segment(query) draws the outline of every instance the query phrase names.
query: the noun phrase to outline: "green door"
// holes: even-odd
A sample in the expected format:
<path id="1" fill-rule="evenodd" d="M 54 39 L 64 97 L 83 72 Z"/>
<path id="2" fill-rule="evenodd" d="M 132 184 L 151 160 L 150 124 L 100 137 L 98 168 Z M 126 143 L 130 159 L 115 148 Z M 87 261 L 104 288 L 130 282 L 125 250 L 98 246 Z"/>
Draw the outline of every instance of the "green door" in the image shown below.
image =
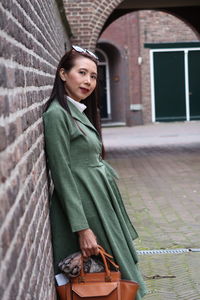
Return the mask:
<path id="1" fill-rule="evenodd" d="M 189 77 L 189 92 L 190 110 L 190 120 L 199 120 L 200 118 L 200 50 L 195 50 L 193 51 L 189 51 L 188 53 L 188 57 Z"/>
<path id="2" fill-rule="evenodd" d="M 155 104 L 155 121 L 165 122 L 168 121 L 179 121 L 186 120 L 185 90 L 184 62 L 184 51 L 167 51 L 165 52 L 154 52 L 153 58 L 154 64 L 154 82 Z"/>

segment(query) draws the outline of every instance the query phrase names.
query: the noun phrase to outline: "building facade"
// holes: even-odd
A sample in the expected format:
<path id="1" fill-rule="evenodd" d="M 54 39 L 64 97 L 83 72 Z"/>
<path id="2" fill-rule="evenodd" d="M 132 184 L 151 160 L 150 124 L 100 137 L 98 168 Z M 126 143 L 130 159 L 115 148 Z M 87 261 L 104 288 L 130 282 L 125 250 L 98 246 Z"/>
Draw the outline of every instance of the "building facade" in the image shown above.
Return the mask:
<path id="1" fill-rule="evenodd" d="M 98 41 L 97 48 L 103 51 L 108 65 L 109 74 L 107 77 L 107 84 L 108 88 L 107 93 L 107 109 L 109 113 L 103 115 L 102 123 L 107 124 L 111 123 L 123 124 L 131 126 L 158 121 L 167 121 L 192 120 L 200 118 L 200 107 L 198 99 L 200 92 L 198 88 L 198 80 L 199 76 L 197 63 L 199 67 L 200 45 L 198 36 L 193 29 L 176 17 L 164 12 L 149 10 L 143 10 L 125 15 L 114 22 L 103 32 Z M 185 58 L 185 54 L 189 52 L 189 60 L 186 65 Z M 106 100 L 102 101 L 102 110 L 106 112 L 105 106 Z M 190 107 L 190 116 L 188 119 L 188 107 Z M 186 66 L 188 69 L 188 62 L 191 69 L 186 71 Z M 189 85 L 193 91 L 189 90 Z M 188 92 L 190 99 L 187 97 Z"/>

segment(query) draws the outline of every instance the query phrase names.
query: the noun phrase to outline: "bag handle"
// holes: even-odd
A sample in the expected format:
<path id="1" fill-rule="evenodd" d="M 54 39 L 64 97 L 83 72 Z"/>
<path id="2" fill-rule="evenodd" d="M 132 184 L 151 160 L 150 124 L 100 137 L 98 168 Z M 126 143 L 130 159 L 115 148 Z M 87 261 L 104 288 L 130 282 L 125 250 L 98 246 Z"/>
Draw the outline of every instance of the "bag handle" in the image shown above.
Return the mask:
<path id="1" fill-rule="evenodd" d="M 118 265 L 112 260 L 113 258 L 113 256 L 112 256 L 105 251 L 104 248 L 99 245 L 98 246 L 99 250 L 101 250 L 105 257 L 109 262 L 111 264 L 117 269 L 119 269 L 119 265 Z"/>
<path id="2" fill-rule="evenodd" d="M 113 256 L 112 256 L 105 251 L 102 247 L 98 245 L 99 250 L 99 254 L 101 255 L 104 265 L 106 275 L 105 276 L 105 281 L 108 282 L 112 281 L 110 268 L 109 267 L 107 261 L 108 261 L 117 269 L 119 269 L 119 266 L 113 262 L 115 261 L 111 260 L 113 259 Z M 83 257 L 82 255 L 81 263 L 82 265 L 80 274 L 79 278 L 79 282 L 85 282 L 85 274 L 83 266 Z"/>

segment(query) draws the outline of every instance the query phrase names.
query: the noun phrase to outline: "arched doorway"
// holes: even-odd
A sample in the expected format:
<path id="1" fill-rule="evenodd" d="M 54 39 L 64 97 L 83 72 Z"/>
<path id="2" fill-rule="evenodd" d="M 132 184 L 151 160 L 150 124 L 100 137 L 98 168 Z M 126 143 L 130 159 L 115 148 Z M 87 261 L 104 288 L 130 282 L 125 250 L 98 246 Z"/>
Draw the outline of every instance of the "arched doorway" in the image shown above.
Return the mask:
<path id="1" fill-rule="evenodd" d="M 100 98 L 101 120 L 110 120 L 111 118 L 111 110 L 110 91 L 110 78 L 109 67 L 108 58 L 106 54 L 102 49 L 98 48 L 97 47 L 96 53 L 99 59 L 99 70 Z"/>
<path id="2" fill-rule="evenodd" d="M 126 94 L 126 89 L 122 88 L 120 83 L 124 83 L 124 81 L 127 76 L 124 72 L 126 68 L 123 68 L 125 61 L 121 53 L 121 49 L 118 48 L 113 44 L 101 39 L 97 45 L 97 52 L 96 52 L 100 59 L 100 82 L 101 86 L 100 88 L 101 108 L 101 117 L 103 126 L 120 125 L 125 125 L 125 107 L 124 103 L 127 99 Z"/>

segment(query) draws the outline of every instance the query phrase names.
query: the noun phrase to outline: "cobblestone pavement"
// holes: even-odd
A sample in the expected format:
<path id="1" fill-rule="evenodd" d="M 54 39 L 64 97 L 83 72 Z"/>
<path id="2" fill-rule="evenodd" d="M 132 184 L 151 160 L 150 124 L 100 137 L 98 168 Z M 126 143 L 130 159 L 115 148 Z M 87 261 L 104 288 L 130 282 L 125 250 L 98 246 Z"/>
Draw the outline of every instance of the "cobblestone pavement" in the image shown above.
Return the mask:
<path id="1" fill-rule="evenodd" d="M 200 122 L 193 122 L 189 123 L 172 123 L 133 127 L 107 128 L 103 128 L 103 139 L 107 154 L 106 158 L 118 172 L 119 176 L 118 184 L 130 216 L 140 236 L 135 243 L 137 250 L 139 250 L 140 266 L 147 284 L 149 292 L 144 299 L 149 300 L 200 300 L 200 174 Z M 162 253 L 141 254 L 141 249 L 146 253 L 155 249 L 162 249 Z M 182 249 L 192 249 L 197 251 L 182 252 Z M 170 249 L 172 253 L 166 253 L 165 249 Z"/>

